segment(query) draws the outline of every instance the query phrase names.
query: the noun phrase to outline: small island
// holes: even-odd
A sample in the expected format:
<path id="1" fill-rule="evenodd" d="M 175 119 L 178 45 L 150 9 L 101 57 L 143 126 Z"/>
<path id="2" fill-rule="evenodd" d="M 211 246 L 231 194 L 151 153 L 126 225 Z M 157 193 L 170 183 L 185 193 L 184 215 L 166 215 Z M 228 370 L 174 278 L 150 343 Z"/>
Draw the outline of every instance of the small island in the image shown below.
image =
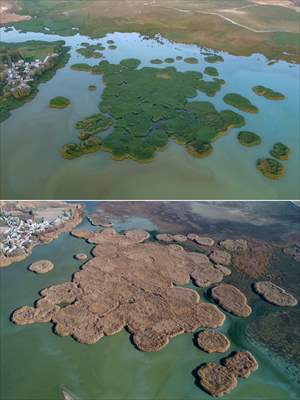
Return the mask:
<path id="1" fill-rule="evenodd" d="M 113 45 L 109 45 L 108 48 L 110 50 L 116 50 L 117 48 L 117 46 L 112 44 Z"/>
<path id="2" fill-rule="evenodd" d="M 183 57 L 181 56 L 176 56 L 176 60 L 179 61 L 183 60 Z"/>
<path id="3" fill-rule="evenodd" d="M 285 169 L 283 164 L 276 160 L 271 158 L 267 158 L 265 159 L 259 159 L 257 162 L 256 166 L 259 171 L 266 177 L 270 179 L 275 179 L 273 180 L 279 179 L 284 176 Z"/>
<path id="4" fill-rule="evenodd" d="M 190 143 L 186 146 L 188 152 L 195 157 L 199 157 L 199 158 L 208 156 L 212 153 L 213 149 L 213 147 L 210 142 L 195 141 Z"/>
<path id="5" fill-rule="evenodd" d="M 97 86 L 95 85 L 89 85 L 88 88 L 89 91 L 96 91 L 97 90 Z"/>
<path id="6" fill-rule="evenodd" d="M 224 60 L 222 56 L 218 55 L 214 54 L 216 55 L 211 55 L 207 56 L 204 58 L 206 62 L 211 63 L 223 62 Z"/>
<path id="7" fill-rule="evenodd" d="M 86 58 L 100 58 L 104 55 L 98 50 L 104 50 L 105 48 L 100 44 L 93 45 L 86 43 L 81 44 L 84 46 L 76 50 L 77 54 L 78 53 Z"/>
<path id="8" fill-rule="evenodd" d="M 256 95 L 257 94 L 258 96 L 262 96 L 270 100 L 284 100 L 285 98 L 285 97 L 282 93 L 274 91 L 272 89 L 262 86 L 258 85 L 260 86 L 254 86 L 252 89 Z"/>
<path id="9" fill-rule="evenodd" d="M 151 65 L 152 64 L 157 64 L 155 65 L 161 64 L 164 62 L 160 59 L 154 59 L 150 60 Z"/>
<path id="10" fill-rule="evenodd" d="M 273 157 L 278 159 L 281 160 L 288 160 L 291 153 L 291 149 L 287 146 L 284 144 L 280 142 L 274 144 L 270 152 L 270 153 Z"/>
<path id="11" fill-rule="evenodd" d="M 199 62 L 197 58 L 193 57 L 187 57 L 189 58 L 184 58 L 184 62 L 188 63 L 189 64 L 197 64 Z"/>
<path id="12" fill-rule="evenodd" d="M 218 70 L 214 67 L 206 67 L 204 71 L 205 74 L 210 76 L 214 76 L 215 77 L 219 75 Z"/>
<path id="13" fill-rule="evenodd" d="M 174 58 L 168 57 L 170 58 L 167 58 L 163 61 L 166 63 L 170 63 L 168 64 L 174 63 L 175 59 L 174 61 Z"/>
<path id="14" fill-rule="evenodd" d="M 59 96 L 54 98 L 49 101 L 49 107 L 52 108 L 59 109 L 63 109 L 69 106 L 71 102 L 70 101 L 70 100 L 62 96 Z"/>
<path id="15" fill-rule="evenodd" d="M 99 138 L 95 137 L 90 137 L 82 143 L 72 143 L 64 145 L 61 150 L 62 157 L 69 160 L 77 158 L 85 154 L 93 153 L 101 149 L 101 141 Z"/>
<path id="16" fill-rule="evenodd" d="M 252 147 L 261 144 L 262 141 L 260 136 L 257 134 L 253 132 L 247 131 L 240 131 L 237 136 L 239 141 L 243 146 L 250 147 Z"/>
<path id="17" fill-rule="evenodd" d="M 72 70 L 77 71 L 90 72 L 92 70 L 92 66 L 88 65 L 90 64 L 82 63 L 76 63 L 78 64 L 73 64 L 71 67 Z"/>
<path id="18" fill-rule="evenodd" d="M 226 95 L 225 95 L 223 99 L 224 102 L 242 111 L 250 113 L 258 113 L 259 109 L 254 105 L 246 98 L 243 96 L 236 93 L 230 93 Z"/>

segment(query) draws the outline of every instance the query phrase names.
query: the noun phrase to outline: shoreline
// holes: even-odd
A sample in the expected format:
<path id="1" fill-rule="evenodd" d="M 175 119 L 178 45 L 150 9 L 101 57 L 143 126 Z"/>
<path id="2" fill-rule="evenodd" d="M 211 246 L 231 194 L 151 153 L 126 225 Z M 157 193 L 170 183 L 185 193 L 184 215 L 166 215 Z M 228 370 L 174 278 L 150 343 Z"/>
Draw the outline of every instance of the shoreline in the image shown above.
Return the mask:
<path id="1" fill-rule="evenodd" d="M 15 256 L 0 258 L 0 268 L 6 267 L 16 262 L 23 261 L 29 256 L 30 256 L 35 246 L 46 244 L 51 242 L 56 239 L 63 233 L 69 232 L 81 223 L 85 215 L 84 212 L 85 204 L 78 204 L 74 205 L 70 204 L 71 208 L 75 208 L 73 219 L 65 223 L 61 228 L 57 228 L 54 232 L 46 232 L 42 233 L 38 238 L 37 242 L 32 244 L 27 251 L 21 254 Z"/>

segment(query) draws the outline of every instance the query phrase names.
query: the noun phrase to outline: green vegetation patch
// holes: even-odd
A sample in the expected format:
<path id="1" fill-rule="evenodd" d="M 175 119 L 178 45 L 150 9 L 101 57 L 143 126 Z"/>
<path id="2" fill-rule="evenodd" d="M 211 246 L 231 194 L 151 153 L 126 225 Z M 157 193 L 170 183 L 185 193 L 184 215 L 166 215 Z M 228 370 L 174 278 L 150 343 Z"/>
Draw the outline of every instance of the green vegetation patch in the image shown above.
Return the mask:
<path id="1" fill-rule="evenodd" d="M 252 147 L 261 144 L 262 141 L 260 136 L 257 134 L 253 132 L 247 131 L 240 131 L 238 135 L 238 139 L 241 144 L 247 147 Z"/>
<path id="2" fill-rule="evenodd" d="M 113 50 L 117 49 L 117 46 L 115 45 L 110 45 L 109 44 L 108 49 Z"/>
<path id="3" fill-rule="evenodd" d="M 176 60 L 179 61 L 180 61 L 184 58 L 181 56 L 176 56 Z"/>
<path id="4" fill-rule="evenodd" d="M 97 90 L 97 86 L 95 85 L 89 85 L 88 88 L 89 91 L 96 91 Z"/>
<path id="5" fill-rule="evenodd" d="M 107 39 L 107 44 L 111 44 L 110 45 L 115 43 L 114 40 L 110 40 L 112 39 L 108 40 Z"/>
<path id="6" fill-rule="evenodd" d="M 149 63 L 154 64 L 161 64 L 164 62 L 160 59 L 153 59 L 149 61 L 151 62 Z"/>
<path id="7" fill-rule="evenodd" d="M 101 48 L 101 46 L 95 45 L 90 45 L 83 47 L 76 50 L 76 52 L 80 54 L 86 58 L 100 58 L 104 55 L 102 53 L 97 50 L 100 48 Z"/>
<path id="8" fill-rule="evenodd" d="M 92 66 L 89 65 L 85 63 L 76 63 L 78 64 L 73 64 L 71 67 L 72 70 L 79 71 L 90 72 L 92 70 Z"/>
<path id="9" fill-rule="evenodd" d="M 91 136 L 95 135 L 100 132 L 105 131 L 108 127 L 112 125 L 112 121 L 111 118 L 106 117 L 103 115 L 99 113 L 88 117 L 83 119 L 79 121 L 75 124 L 75 128 L 81 130 L 80 137 L 81 140 L 85 140 Z"/>
<path id="10" fill-rule="evenodd" d="M 91 137 L 81 143 L 72 143 L 64 145 L 61 150 L 62 157 L 69 160 L 80 157 L 84 154 L 93 153 L 101 149 L 101 141 L 99 138 L 95 137 Z"/>
<path id="11" fill-rule="evenodd" d="M 226 95 L 225 95 L 223 99 L 225 103 L 230 105 L 242 111 L 252 113 L 258 113 L 259 109 L 255 106 L 246 98 L 245 97 L 235 93 L 230 93 Z"/>
<path id="12" fill-rule="evenodd" d="M 206 62 L 211 63 L 224 62 L 224 60 L 222 56 L 218 55 L 209 55 L 204 58 Z"/>
<path id="13" fill-rule="evenodd" d="M 272 89 L 262 86 L 256 86 L 251 89 L 259 96 L 262 96 L 270 100 L 284 100 L 285 98 L 285 97 L 282 93 L 274 91 Z"/>
<path id="14" fill-rule="evenodd" d="M 288 160 L 291 153 L 291 149 L 287 146 L 284 144 L 280 142 L 274 144 L 272 149 L 270 152 L 271 155 L 276 158 L 280 160 Z"/>
<path id="15" fill-rule="evenodd" d="M 185 58 L 184 61 L 185 62 L 189 64 L 196 64 L 200 61 L 196 58 L 194 57 L 187 57 L 189 58 Z"/>
<path id="16" fill-rule="evenodd" d="M 285 169 L 283 164 L 276 160 L 269 158 L 265 158 L 267 159 L 259 159 L 256 166 L 259 171 L 265 176 L 270 179 L 275 179 L 273 180 L 279 179 L 284 175 Z"/>
<path id="17" fill-rule="evenodd" d="M 212 67 L 206 67 L 204 71 L 204 73 L 210 76 L 214 76 L 215 77 L 219 75 L 218 70 L 216 68 Z"/>
<path id="18" fill-rule="evenodd" d="M 199 156 L 208 155 L 211 151 L 211 143 L 232 127 L 242 127 L 245 123 L 244 117 L 230 110 L 217 111 L 212 103 L 200 101 L 189 101 L 197 96 L 198 90 L 203 90 L 202 74 L 195 71 L 180 72 L 171 66 L 160 69 L 152 67 L 146 67 L 139 69 L 140 61 L 135 59 L 122 60 L 120 64 L 111 64 L 107 61 L 101 61 L 97 67 L 97 73 L 102 74 L 105 87 L 99 105 L 100 113 L 78 122 L 75 127 L 81 130 L 80 139 L 84 141 L 90 138 L 90 134 L 95 134 L 111 125 L 113 119 L 114 123 L 113 131 L 106 135 L 101 144 L 102 150 L 111 152 L 114 159 L 121 160 L 129 158 L 142 162 L 149 162 L 154 158 L 155 152 L 164 148 L 172 137 L 178 143 L 186 145 L 189 152 Z M 212 82 L 213 86 L 221 83 Z M 205 81 L 205 85 L 211 84 Z M 110 118 L 103 116 L 107 114 Z"/>
<path id="19" fill-rule="evenodd" d="M 11 114 L 11 110 L 18 108 L 34 98 L 38 92 L 38 85 L 51 79 L 55 74 L 58 69 L 64 67 L 70 58 L 69 52 L 70 48 L 63 45 L 66 43 L 62 41 L 46 42 L 48 41 L 27 41 L 22 43 L 0 43 L 0 123 L 7 119 Z M 13 93 L 8 85 L 3 72 L 4 68 L 4 64 L 8 64 L 22 60 L 26 62 L 31 62 L 37 59 L 44 61 L 47 56 L 54 53 L 58 54 L 58 57 L 52 58 L 42 70 L 32 76 L 32 80 L 28 83 L 28 87 L 16 89 Z"/>
<path id="20" fill-rule="evenodd" d="M 69 106 L 71 102 L 70 101 L 70 100 L 62 96 L 59 96 L 54 98 L 49 101 L 49 107 L 52 108 L 63 109 Z"/>
<path id="21" fill-rule="evenodd" d="M 164 61 L 165 63 L 169 63 L 170 64 L 175 62 L 175 59 L 170 57 L 168 59 L 167 57 Z"/>

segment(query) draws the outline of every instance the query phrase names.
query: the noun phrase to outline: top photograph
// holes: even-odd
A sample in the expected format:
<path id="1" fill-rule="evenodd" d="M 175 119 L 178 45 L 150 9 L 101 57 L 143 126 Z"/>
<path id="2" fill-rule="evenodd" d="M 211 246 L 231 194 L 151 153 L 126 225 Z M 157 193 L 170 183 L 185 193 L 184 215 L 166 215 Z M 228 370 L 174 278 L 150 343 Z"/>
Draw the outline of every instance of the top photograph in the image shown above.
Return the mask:
<path id="1" fill-rule="evenodd" d="M 105 200 L 300 200 L 300 0 L 0 0 L 0 200 L 48 199 Z"/>

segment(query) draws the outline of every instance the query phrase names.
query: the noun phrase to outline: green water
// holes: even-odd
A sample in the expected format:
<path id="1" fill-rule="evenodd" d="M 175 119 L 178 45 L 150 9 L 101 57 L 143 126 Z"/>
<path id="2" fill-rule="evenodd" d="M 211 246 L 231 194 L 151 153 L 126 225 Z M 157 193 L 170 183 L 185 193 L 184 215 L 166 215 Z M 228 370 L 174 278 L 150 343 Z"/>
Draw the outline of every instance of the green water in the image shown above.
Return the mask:
<path id="1" fill-rule="evenodd" d="M 80 262 L 74 259 L 73 255 L 79 252 L 89 253 L 92 248 L 89 244 L 68 234 L 63 234 L 59 239 L 47 245 L 36 247 L 31 256 L 24 261 L 0 270 L 0 309 L 1 321 L 0 332 L 1 354 L 1 375 L 0 400 L 52 400 L 61 399 L 61 385 L 81 400 L 148 400 L 152 399 L 171 400 L 190 400 L 211 398 L 196 385 L 193 370 L 203 362 L 218 361 L 220 357 L 202 352 L 193 344 L 193 334 L 184 334 L 172 339 L 167 347 L 157 353 L 144 353 L 136 349 L 130 341 L 130 335 L 125 330 L 111 337 L 105 337 L 94 345 L 83 345 L 68 337 L 60 337 L 52 333 L 51 323 L 22 326 L 17 326 L 10 322 L 10 314 L 17 308 L 25 304 L 30 305 L 38 298 L 38 293 L 42 288 L 71 279 L 72 274 L 80 268 Z M 247 341 L 244 332 L 246 321 L 228 315 L 224 325 L 220 330 L 228 335 L 232 343 L 231 350 L 240 349 L 250 350 L 258 360 L 259 368 L 248 380 L 239 380 L 238 387 L 223 399 L 246 400 L 297 400 L 297 390 L 289 376 L 280 371 L 270 357 Z M 33 274 L 26 269 L 32 261 L 46 257 L 55 263 L 55 269 L 46 275 Z M 154 229 L 154 225 L 145 218 L 131 218 L 122 222 L 116 220 L 116 226 L 120 229 L 148 227 Z M 89 226 L 85 220 L 81 227 L 85 228 Z M 203 299 L 204 291 L 198 289 Z"/>
<path id="2" fill-rule="evenodd" d="M 181 56 L 186 57 L 197 57 L 199 64 L 191 65 L 178 60 L 172 65 L 179 71 L 195 70 L 202 71 L 208 66 L 199 46 L 165 41 L 145 40 L 138 34 L 114 33 L 96 41 L 80 35 L 63 38 L 71 48 L 71 57 L 69 63 L 57 72 L 52 80 L 39 86 L 39 92 L 35 99 L 13 112 L 11 117 L 0 126 L 1 155 L 0 160 L 0 198 L 61 199 L 243 199 L 300 199 L 299 82 L 299 67 L 282 61 L 268 67 L 268 61 L 262 56 L 240 57 L 223 54 L 224 63 L 215 64 L 226 83 L 218 95 L 210 99 L 201 92 L 196 99 L 213 101 L 218 110 L 229 108 L 222 100 L 226 93 L 237 92 L 245 96 L 261 110 L 257 115 L 240 112 L 246 119 L 246 125 L 243 129 L 256 131 L 263 139 L 262 145 L 250 149 L 241 146 L 236 137 L 238 130 L 234 129 L 214 143 L 214 151 L 210 157 L 198 159 L 188 154 L 184 147 L 170 141 L 164 152 L 157 153 L 154 161 L 148 164 L 139 164 L 131 160 L 113 161 L 109 153 L 100 152 L 70 161 L 60 157 L 60 146 L 77 140 L 78 131 L 73 127 L 77 121 L 98 111 L 98 105 L 103 88 L 102 77 L 88 73 L 72 71 L 70 67 L 73 63 L 84 62 L 95 65 L 100 59 L 85 59 L 76 52 L 81 42 L 104 43 L 106 39 L 114 39 L 118 50 L 104 50 L 104 56 L 109 62 L 118 63 L 125 58 L 137 58 L 141 60 L 141 67 L 152 66 L 150 59 Z M 291 159 L 284 162 L 286 173 L 283 179 L 273 181 L 266 178 L 256 170 L 256 159 L 267 156 L 273 144 L 278 141 L 282 141 L 293 149 Z M 47 40 L 58 40 L 61 36 L 36 33 L 19 33 L 15 30 L 5 33 L 2 28 L 0 32 L 2 41 Z M 270 101 L 255 95 L 250 89 L 260 83 L 286 95 L 286 101 Z M 60 95 L 71 99 L 71 106 L 63 110 L 53 110 L 48 107 L 49 99 Z M 97 85 L 97 90 L 91 93 L 88 89 L 90 84 Z M 170 64 L 162 64 L 159 68 L 163 68 Z"/>

